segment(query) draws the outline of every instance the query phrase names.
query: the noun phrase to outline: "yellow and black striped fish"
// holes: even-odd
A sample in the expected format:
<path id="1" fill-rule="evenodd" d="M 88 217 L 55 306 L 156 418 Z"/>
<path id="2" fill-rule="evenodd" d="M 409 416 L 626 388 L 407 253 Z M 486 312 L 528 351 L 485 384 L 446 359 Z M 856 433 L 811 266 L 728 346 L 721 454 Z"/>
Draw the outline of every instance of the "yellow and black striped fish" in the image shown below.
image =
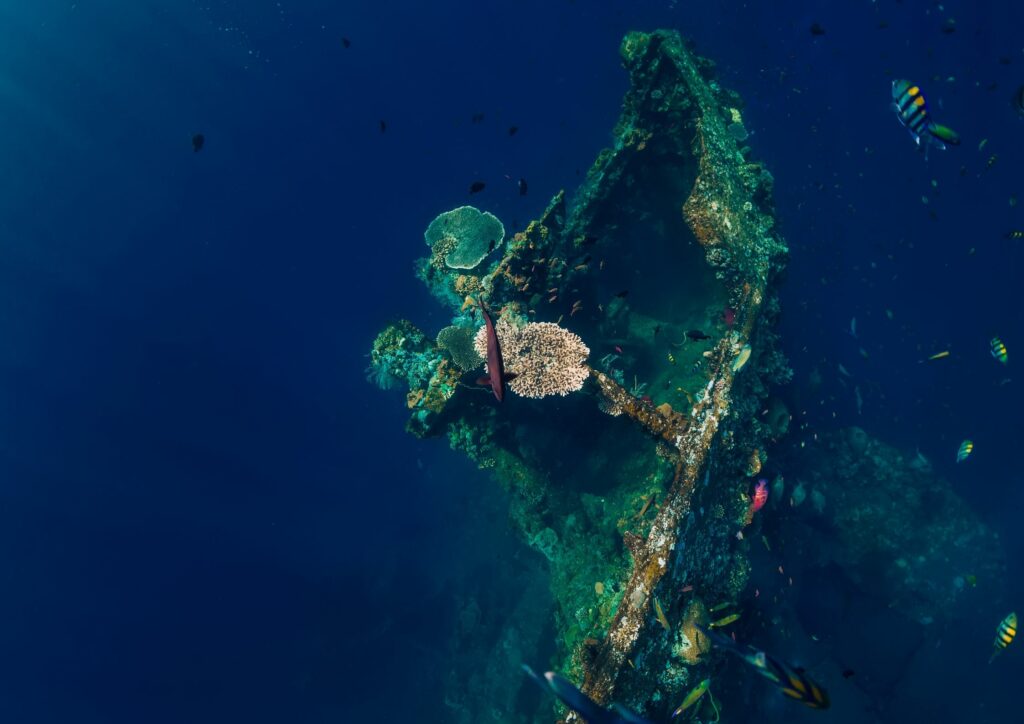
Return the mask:
<path id="1" fill-rule="evenodd" d="M 997 635 L 994 642 L 994 650 L 990 658 L 989 663 L 1001 652 L 1008 647 L 1015 637 L 1017 630 L 1017 617 L 1015 612 L 1010 612 L 1000 623 L 997 628 Z"/>
<path id="2" fill-rule="evenodd" d="M 825 709 L 831 705 L 826 691 L 806 675 L 802 669 L 795 669 L 780 661 L 770 656 L 764 655 L 766 670 L 771 670 L 775 676 L 767 676 L 775 681 L 783 694 L 812 708 L 819 709 Z"/>
<path id="3" fill-rule="evenodd" d="M 943 149 L 948 145 L 960 145 L 960 136 L 950 128 L 935 123 L 930 115 L 927 104 L 919 87 L 906 80 L 894 80 L 892 86 L 893 108 L 899 120 L 908 130 L 919 146 L 924 142 L 926 147 L 929 143 Z"/>
<path id="4" fill-rule="evenodd" d="M 718 646 L 742 659 L 761 675 L 769 680 L 786 696 L 815 709 L 827 709 L 831 705 L 827 692 L 807 675 L 802 668 L 794 668 L 764 652 L 747 645 L 741 645 L 730 638 L 710 629 L 698 626 L 699 630 Z"/>
<path id="5" fill-rule="evenodd" d="M 993 337 L 990 343 L 991 353 L 994 358 L 1003 364 L 1007 364 L 1008 360 L 1008 355 L 1006 345 L 997 337 Z"/>

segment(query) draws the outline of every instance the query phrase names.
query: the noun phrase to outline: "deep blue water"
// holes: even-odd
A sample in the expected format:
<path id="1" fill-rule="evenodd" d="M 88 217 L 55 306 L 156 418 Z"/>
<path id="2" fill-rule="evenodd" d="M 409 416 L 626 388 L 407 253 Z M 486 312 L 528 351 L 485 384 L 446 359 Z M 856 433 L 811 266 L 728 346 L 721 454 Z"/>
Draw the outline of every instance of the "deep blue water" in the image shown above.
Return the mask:
<path id="1" fill-rule="evenodd" d="M 1009 2 L 668 2 L 413 2 L 68 0 L 0 1 L 0 575 L 0 717 L 9 722 L 277 722 L 402 721 L 412 710 L 433 721 L 445 715 L 420 672 L 443 661 L 450 589 L 479 584 L 515 550 L 500 492 L 459 455 L 405 434 L 403 401 L 365 383 L 366 353 L 378 328 L 399 314 L 438 328 L 443 314 L 412 276 L 412 260 L 423 253 L 422 229 L 438 212 L 466 202 L 471 180 L 488 182 L 475 201 L 515 227 L 538 214 L 558 188 L 573 189 L 611 132 L 627 82 L 616 49 L 629 29 L 677 28 L 719 65 L 722 82 L 742 94 L 751 144 L 775 177 L 778 214 L 792 253 L 782 292 L 784 341 L 809 430 L 859 424 L 898 446 L 927 454 L 987 523 L 1002 533 L 1009 560 L 1008 594 L 977 627 L 986 638 L 1003 610 L 1022 605 L 1021 385 L 1014 362 L 1024 351 L 1024 314 L 1019 295 L 1024 244 L 1001 236 L 1024 225 L 1024 184 L 1024 120 L 1009 101 L 1024 79 L 1024 6 Z M 888 108 L 892 77 L 918 79 L 938 119 L 961 132 L 963 145 L 924 159 Z M 1005 691 L 1024 671 L 1019 655 L 985 670 L 947 649 L 940 669 L 960 687 L 956 701 L 991 695 L 987 721 L 1022 721 Z M 1010 349 L 1011 365 L 1001 369 L 988 355 L 988 339 L 997 333 Z M 954 466 L 955 447 L 967 436 L 978 446 L 969 466 Z M 824 378 L 821 391 L 801 387 L 815 366 Z M 948 347 L 953 357 L 927 365 L 918 360 Z M 206 134 L 201 154 L 189 146 L 194 132 Z M 518 196 L 517 178 L 529 179 L 529 195 Z M 937 696 L 926 677 L 920 696 Z"/>

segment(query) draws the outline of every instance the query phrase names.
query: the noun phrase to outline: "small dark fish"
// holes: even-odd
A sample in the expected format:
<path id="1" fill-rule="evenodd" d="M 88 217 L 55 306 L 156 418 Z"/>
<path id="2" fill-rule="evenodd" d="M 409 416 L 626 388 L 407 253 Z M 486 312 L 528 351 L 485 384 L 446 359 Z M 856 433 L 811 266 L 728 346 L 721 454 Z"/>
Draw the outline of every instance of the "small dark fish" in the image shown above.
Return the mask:
<path id="1" fill-rule="evenodd" d="M 379 128 L 381 133 L 385 133 L 387 129 L 387 125 L 386 121 L 382 119 L 382 120 L 379 121 Z"/>
<path id="2" fill-rule="evenodd" d="M 1013 100 L 1013 106 L 1019 113 L 1024 114 L 1024 86 L 1021 86 L 1014 95 Z"/>
<path id="3" fill-rule="evenodd" d="M 486 186 L 485 182 L 479 181 L 473 181 L 469 188 L 469 193 L 474 194 L 484 190 Z"/>
<path id="4" fill-rule="evenodd" d="M 525 178 L 520 178 L 518 182 L 519 195 L 523 196 L 527 195 L 528 187 L 527 182 Z"/>
<path id="5" fill-rule="evenodd" d="M 997 162 L 998 158 L 997 154 L 992 154 L 989 158 L 986 163 L 986 170 L 991 169 L 996 162 Z"/>
<path id="6" fill-rule="evenodd" d="M 855 674 L 854 670 L 850 669 L 845 669 L 842 673 L 843 678 L 846 679 L 852 678 Z"/>
<path id="7" fill-rule="evenodd" d="M 1012 59 L 1008 56 L 999 56 L 998 61 L 1001 65 L 1011 65 Z"/>
<path id="8" fill-rule="evenodd" d="M 514 126 L 509 127 L 508 131 L 508 135 L 511 136 L 515 136 L 519 129 L 518 126 Z"/>
<path id="9" fill-rule="evenodd" d="M 202 150 L 204 146 L 205 142 L 205 136 L 201 133 L 197 133 L 192 136 L 191 141 L 193 152 L 198 152 Z"/>
<path id="10" fill-rule="evenodd" d="M 818 23 L 813 23 L 810 28 L 810 32 L 812 36 L 823 36 L 826 32 L 823 26 Z"/>
<path id="11" fill-rule="evenodd" d="M 345 49 L 347 49 L 351 47 L 351 42 L 349 38 L 347 37 L 342 37 L 341 40 L 342 44 Z"/>
<path id="12" fill-rule="evenodd" d="M 889 27 L 889 23 L 887 21 L 883 20 L 877 24 L 877 29 L 886 29 Z"/>
<path id="13" fill-rule="evenodd" d="M 489 242 L 488 249 L 488 254 L 493 251 L 496 246 L 497 242 L 497 240 L 492 238 Z"/>
<path id="14" fill-rule="evenodd" d="M 659 324 L 654 327 L 653 334 L 654 337 L 657 337 L 663 327 Z"/>
<path id="15" fill-rule="evenodd" d="M 685 332 L 685 336 L 689 339 L 695 341 L 699 341 L 711 339 L 710 335 L 707 334 L 700 330 L 690 330 Z"/>
<path id="16" fill-rule="evenodd" d="M 956 30 L 956 22 L 953 18 L 949 18 L 943 22 L 941 30 L 942 34 L 953 34 Z"/>
<path id="17" fill-rule="evenodd" d="M 616 297 L 621 299 L 627 297 L 629 293 L 629 289 L 625 289 L 616 293 L 615 296 Z"/>
<path id="18" fill-rule="evenodd" d="M 480 123 L 484 120 L 484 113 L 476 113 L 472 115 L 471 122 L 475 124 Z"/>
<path id="19" fill-rule="evenodd" d="M 586 235 L 579 243 L 583 246 L 591 245 L 597 242 L 598 238 L 595 236 L 590 235 Z"/>

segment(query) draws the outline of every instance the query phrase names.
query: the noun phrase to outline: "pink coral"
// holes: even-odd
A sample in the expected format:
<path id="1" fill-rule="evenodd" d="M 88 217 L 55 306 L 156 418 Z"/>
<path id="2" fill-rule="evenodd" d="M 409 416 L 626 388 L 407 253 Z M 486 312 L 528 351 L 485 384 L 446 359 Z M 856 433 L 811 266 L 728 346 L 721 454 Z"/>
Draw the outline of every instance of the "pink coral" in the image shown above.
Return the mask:
<path id="1" fill-rule="evenodd" d="M 590 351 L 579 336 L 553 323 L 528 323 L 519 327 L 502 316 L 495 326 L 506 373 L 517 375 L 508 384 L 509 388 L 518 395 L 531 398 L 541 398 L 551 395 L 566 395 L 581 388 L 590 374 L 586 362 Z M 486 357 L 486 328 L 480 327 L 474 341 L 475 348 L 482 356 Z"/>

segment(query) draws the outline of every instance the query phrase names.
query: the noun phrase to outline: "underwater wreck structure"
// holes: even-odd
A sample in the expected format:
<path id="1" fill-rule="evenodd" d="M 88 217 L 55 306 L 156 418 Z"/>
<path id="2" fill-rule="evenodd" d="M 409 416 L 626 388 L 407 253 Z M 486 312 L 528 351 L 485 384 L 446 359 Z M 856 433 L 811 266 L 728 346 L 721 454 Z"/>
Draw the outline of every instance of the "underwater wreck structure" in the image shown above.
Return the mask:
<path id="1" fill-rule="evenodd" d="M 441 436 L 497 477 L 512 496 L 512 519 L 526 541 L 550 559 L 561 668 L 598 701 L 618 700 L 641 711 L 664 715 L 703 673 L 692 672 L 710 646 L 694 627 L 710 623 L 708 607 L 737 598 L 746 580 L 746 561 L 736 534 L 749 521 L 751 477 L 760 470 L 769 440 L 783 422 L 760 416 L 771 385 L 785 382 L 789 373 L 770 328 L 777 306 L 770 287 L 787 251 L 774 226 L 770 173 L 749 158 L 737 96 L 716 83 L 713 63 L 692 54 L 674 31 L 628 34 L 620 51 L 632 81 L 611 147 L 599 154 L 571 207 L 560 192 L 541 217 L 507 239 L 497 218 L 466 206 L 439 216 L 426 231 L 430 253 L 417 273 L 437 299 L 452 309 L 453 325 L 430 336 L 404 321 L 386 328 L 373 344 L 371 373 L 383 386 L 408 385 L 409 431 L 420 436 Z M 585 366 L 579 357 L 566 361 L 530 345 L 523 354 L 542 354 L 538 376 L 521 373 L 522 362 L 509 356 L 508 331 L 543 323 L 583 339 L 589 351 L 582 390 L 550 396 L 514 388 L 504 405 L 459 383 L 478 376 L 483 361 L 472 344 L 482 323 L 478 309 L 481 296 L 496 315 L 508 371 L 535 382 L 568 367 Z M 671 625 L 657 623 L 655 606 Z"/>
<path id="2" fill-rule="evenodd" d="M 424 234 L 431 253 L 418 266 L 418 276 L 452 313 L 452 325 L 430 335 L 403 320 L 383 330 L 372 345 L 370 375 L 384 387 L 406 385 L 410 433 L 424 437 L 442 436 L 495 476 L 511 495 L 511 519 L 526 541 L 549 560 L 558 644 L 555 664 L 598 702 L 616 701 L 653 716 L 666 716 L 695 683 L 706 677 L 708 642 L 695 626 L 710 623 L 709 608 L 738 599 L 749 572 L 741 530 L 750 523 L 752 482 L 765 460 L 766 445 L 788 425 L 788 412 L 766 404 L 770 388 L 791 375 L 771 329 L 778 307 L 771 285 L 788 252 L 774 225 L 771 174 L 749 156 L 738 96 L 717 84 L 712 63 L 693 54 L 675 32 L 631 33 L 622 41 L 621 56 L 631 81 L 611 147 L 599 153 L 571 207 L 561 191 L 539 218 L 507 238 L 500 220 L 467 206 L 439 215 Z M 470 387 L 484 369 L 478 337 L 481 297 L 494 315 L 507 371 L 518 375 L 503 406 Z"/>

